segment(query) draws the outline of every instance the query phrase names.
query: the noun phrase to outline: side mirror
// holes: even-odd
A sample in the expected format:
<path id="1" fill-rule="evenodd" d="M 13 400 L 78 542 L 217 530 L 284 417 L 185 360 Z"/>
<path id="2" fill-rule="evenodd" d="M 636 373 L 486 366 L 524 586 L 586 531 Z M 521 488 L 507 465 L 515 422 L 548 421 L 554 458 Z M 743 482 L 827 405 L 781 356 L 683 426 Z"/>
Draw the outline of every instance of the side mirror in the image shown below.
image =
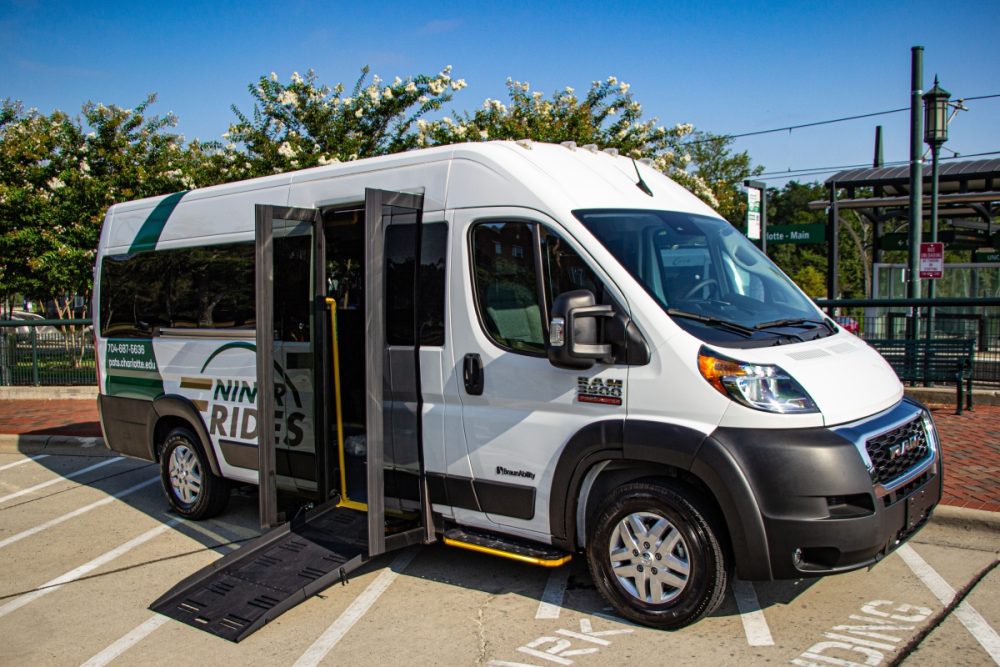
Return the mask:
<path id="1" fill-rule="evenodd" d="M 597 305 L 593 294 L 587 290 L 576 290 L 561 294 L 553 301 L 547 349 L 548 360 L 555 366 L 570 369 L 587 369 L 593 366 L 595 360 L 611 362 L 614 357 L 611 345 L 600 342 L 602 327 L 598 318 L 612 318 L 616 314 L 610 305 Z"/>

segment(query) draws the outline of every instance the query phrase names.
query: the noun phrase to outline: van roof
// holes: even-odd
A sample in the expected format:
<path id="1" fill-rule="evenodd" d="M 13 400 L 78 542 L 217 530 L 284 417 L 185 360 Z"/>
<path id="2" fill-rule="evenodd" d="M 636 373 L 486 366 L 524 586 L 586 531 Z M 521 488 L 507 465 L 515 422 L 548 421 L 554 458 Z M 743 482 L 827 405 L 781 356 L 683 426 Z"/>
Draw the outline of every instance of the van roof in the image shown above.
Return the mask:
<path id="1" fill-rule="evenodd" d="M 665 208 L 717 215 L 699 200 L 660 172 L 645 164 L 620 156 L 613 150 L 599 150 L 593 146 L 577 146 L 570 141 L 561 145 L 521 140 L 466 143 L 435 147 L 320 166 L 196 189 L 184 194 L 187 201 L 255 190 L 260 190 L 331 178 L 450 160 L 468 160 L 487 164 L 516 180 L 526 180 L 525 163 L 534 166 L 532 177 L 547 176 L 551 181 L 549 189 L 576 203 L 575 207 L 591 207 L 614 200 L 621 207 Z M 114 204 L 110 211 L 122 212 L 153 208 L 169 194 Z M 651 199 L 636 185 L 639 172 L 656 195 Z M 662 194 L 666 195 L 669 202 L 654 201 Z M 529 184 L 534 187 L 541 185 L 536 180 Z"/>
<path id="2" fill-rule="evenodd" d="M 424 193 L 424 212 L 452 209 L 509 206 L 538 210 L 556 219 L 567 220 L 575 209 L 620 208 L 673 210 L 718 217 L 716 213 L 692 194 L 650 166 L 592 147 L 541 143 L 524 140 L 456 144 L 311 168 L 118 204 L 109 209 L 102 232 L 100 246 L 102 254 L 252 240 L 254 235 L 254 208 L 257 204 L 311 208 L 363 202 L 365 188 Z M 652 196 L 638 186 L 640 175 Z"/>

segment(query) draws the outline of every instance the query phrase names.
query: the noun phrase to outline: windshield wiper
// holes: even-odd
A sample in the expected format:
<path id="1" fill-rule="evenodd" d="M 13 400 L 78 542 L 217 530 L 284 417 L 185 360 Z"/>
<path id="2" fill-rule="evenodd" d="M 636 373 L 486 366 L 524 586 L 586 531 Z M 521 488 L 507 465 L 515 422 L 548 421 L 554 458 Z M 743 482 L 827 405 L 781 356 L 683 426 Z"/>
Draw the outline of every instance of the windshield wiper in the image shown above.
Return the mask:
<path id="1" fill-rule="evenodd" d="M 791 326 L 812 325 L 806 328 L 815 328 L 818 326 L 822 326 L 828 330 L 831 334 L 835 332 L 827 320 L 816 320 L 805 318 L 788 318 L 759 323 L 752 328 L 755 330 L 760 330 Z"/>
<path id="2" fill-rule="evenodd" d="M 728 330 L 743 335 L 748 338 L 753 336 L 755 330 L 738 323 L 715 317 L 672 308 L 667 308 L 666 313 L 671 316 L 695 320 L 718 328 Z"/>

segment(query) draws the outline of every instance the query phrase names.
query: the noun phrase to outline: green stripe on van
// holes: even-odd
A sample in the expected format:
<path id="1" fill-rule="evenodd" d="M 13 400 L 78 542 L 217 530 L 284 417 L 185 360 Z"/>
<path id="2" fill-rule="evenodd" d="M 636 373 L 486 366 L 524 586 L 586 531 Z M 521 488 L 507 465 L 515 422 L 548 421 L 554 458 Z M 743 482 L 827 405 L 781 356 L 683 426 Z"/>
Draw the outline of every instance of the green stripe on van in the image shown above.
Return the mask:
<path id="1" fill-rule="evenodd" d="M 154 249 L 169 217 L 181 199 L 188 191 L 185 191 L 169 195 L 159 202 L 142 224 L 128 252 L 132 253 Z"/>

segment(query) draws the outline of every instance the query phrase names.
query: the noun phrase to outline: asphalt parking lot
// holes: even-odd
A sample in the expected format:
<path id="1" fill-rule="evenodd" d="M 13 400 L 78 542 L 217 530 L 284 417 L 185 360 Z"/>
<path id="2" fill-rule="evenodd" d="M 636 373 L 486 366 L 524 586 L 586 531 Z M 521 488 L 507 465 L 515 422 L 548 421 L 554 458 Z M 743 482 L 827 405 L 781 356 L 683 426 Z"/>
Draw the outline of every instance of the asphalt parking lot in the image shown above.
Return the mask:
<path id="1" fill-rule="evenodd" d="M 154 465 L 111 456 L 104 449 L 70 454 L 29 455 L 7 450 L 0 453 L 0 663 L 41 665 L 170 664 L 364 665 L 473 664 L 550 666 L 643 663 L 717 665 L 781 663 L 803 665 L 1000 664 L 1000 536 L 990 530 L 931 524 L 910 543 L 870 570 L 816 580 L 764 583 L 735 582 L 723 606 L 707 620 L 673 633 L 633 626 L 613 617 L 592 585 L 581 559 L 552 571 L 432 544 L 375 559 L 349 580 L 300 605 L 237 645 L 148 612 L 149 603 L 184 577 L 257 535 L 256 498 L 252 491 L 237 492 L 223 517 L 202 523 L 185 522 L 167 512 Z"/>

